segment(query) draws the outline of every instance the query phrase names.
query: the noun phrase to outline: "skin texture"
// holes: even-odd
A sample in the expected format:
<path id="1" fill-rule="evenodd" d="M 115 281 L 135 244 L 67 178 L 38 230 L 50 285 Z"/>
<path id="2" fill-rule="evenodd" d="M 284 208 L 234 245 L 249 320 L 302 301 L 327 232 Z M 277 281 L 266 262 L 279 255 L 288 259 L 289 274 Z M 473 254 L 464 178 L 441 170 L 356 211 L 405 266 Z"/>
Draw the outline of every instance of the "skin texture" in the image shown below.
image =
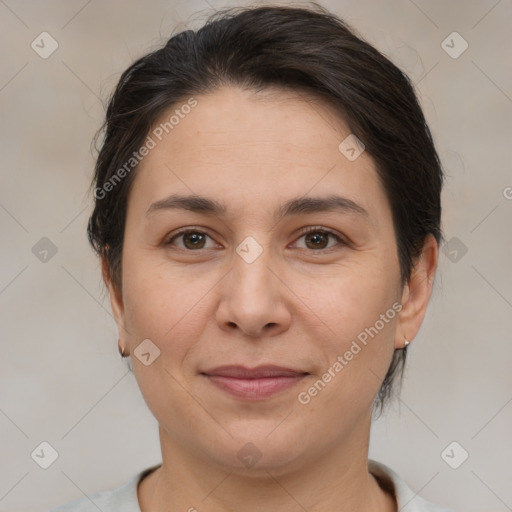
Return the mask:
<path id="1" fill-rule="evenodd" d="M 241 511 L 346 511 L 361 510 L 396 511 L 396 501 L 381 489 L 367 467 L 372 404 L 395 351 L 414 338 L 424 318 L 437 264 L 438 248 L 434 238 L 429 236 L 407 286 L 400 287 L 398 258 L 390 207 L 370 156 L 365 152 L 351 163 L 337 147 L 351 131 L 327 106 L 290 91 L 268 90 L 257 93 L 226 86 L 211 94 L 196 96 L 198 104 L 140 163 L 129 199 L 123 251 L 122 292 L 110 281 L 105 260 L 102 268 L 120 335 L 120 344 L 132 358 L 134 373 L 148 407 L 159 422 L 163 465 L 141 482 L 138 492 L 142 511 L 156 510 Z M 263 400 L 247 401 L 230 396 L 210 383 L 200 371 L 225 364 L 277 364 L 311 373 L 295 387 Z M 309 388 L 346 352 L 359 333 L 376 322 L 397 301 L 403 308 L 306 406 L 297 400 L 298 393 Z M 284 202 L 295 197 L 323 197 L 335 193 L 351 199 L 369 211 L 369 218 L 345 212 L 302 213 L 276 222 L 271 214 Z M 199 194 L 226 204 L 225 217 L 178 210 L 159 210 L 146 217 L 149 205 L 172 194 Z M 264 251 L 254 262 L 248 263 L 234 250 L 248 236 L 252 236 Z M 159 348 L 160 356 L 147 367 L 133 353 L 141 341 L 148 338 Z M 250 441 L 262 456 L 255 466 L 246 468 L 236 454 Z M 302 231 L 314 226 L 332 231 L 348 244 L 344 246 L 333 237 L 313 241 Z M 207 235 L 203 242 L 179 236 L 171 245 L 164 245 L 181 228 L 192 228 Z"/>

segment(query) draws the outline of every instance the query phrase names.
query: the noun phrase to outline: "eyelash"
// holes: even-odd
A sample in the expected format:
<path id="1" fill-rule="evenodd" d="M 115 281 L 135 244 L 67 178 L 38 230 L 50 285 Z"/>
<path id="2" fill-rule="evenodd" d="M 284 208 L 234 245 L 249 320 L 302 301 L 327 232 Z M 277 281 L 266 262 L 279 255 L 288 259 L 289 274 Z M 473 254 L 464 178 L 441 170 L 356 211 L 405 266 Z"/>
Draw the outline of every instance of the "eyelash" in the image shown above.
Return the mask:
<path id="1" fill-rule="evenodd" d="M 318 226 L 312 226 L 301 232 L 297 240 L 311 233 L 321 233 L 329 235 L 334 238 L 338 242 L 338 246 L 346 246 L 350 245 L 347 242 L 334 232 L 328 229 Z M 166 246 L 171 246 L 176 239 L 187 234 L 194 233 L 205 235 L 211 238 L 206 232 L 199 230 L 201 229 L 186 228 L 176 233 L 163 244 Z M 316 249 L 304 249 L 314 252 L 329 252 L 336 248 L 337 246 L 333 247 L 315 250 Z M 188 252 L 200 252 L 207 249 L 199 249 L 195 250 L 184 248 L 177 248 L 180 250 Z"/>

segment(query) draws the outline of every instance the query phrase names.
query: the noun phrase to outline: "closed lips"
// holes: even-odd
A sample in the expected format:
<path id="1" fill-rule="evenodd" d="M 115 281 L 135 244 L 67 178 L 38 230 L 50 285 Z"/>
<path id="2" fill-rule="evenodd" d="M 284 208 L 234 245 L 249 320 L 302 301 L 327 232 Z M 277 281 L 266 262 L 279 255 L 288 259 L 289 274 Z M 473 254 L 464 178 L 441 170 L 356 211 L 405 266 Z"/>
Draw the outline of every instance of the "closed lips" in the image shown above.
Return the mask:
<path id="1" fill-rule="evenodd" d="M 297 377 L 309 373 L 303 371 L 280 367 L 272 365 L 260 366 L 252 369 L 242 366 L 229 365 L 231 366 L 224 366 L 205 371 L 200 373 L 210 376 L 218 376 L 235 378 L 240 379 L 256 379 L 278 377 Z"/>

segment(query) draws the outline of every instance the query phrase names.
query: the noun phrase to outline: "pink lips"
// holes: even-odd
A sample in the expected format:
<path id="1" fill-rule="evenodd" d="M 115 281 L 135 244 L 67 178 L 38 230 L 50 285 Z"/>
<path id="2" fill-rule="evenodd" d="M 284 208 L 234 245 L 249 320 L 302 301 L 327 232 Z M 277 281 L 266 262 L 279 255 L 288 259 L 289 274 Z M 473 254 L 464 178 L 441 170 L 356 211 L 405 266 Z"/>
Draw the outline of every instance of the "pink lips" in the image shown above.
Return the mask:
<path id="1" fill-rule="evenodd" d="M 202 372 L 212 383 L 221 389 L 237 397 L 252 400 L 264 399 L 293 386 L 309 373 L 296 370 L 270 365 L 261 366 L 251 369 L 241 366 L 231 366 L 219 367 Z"/>

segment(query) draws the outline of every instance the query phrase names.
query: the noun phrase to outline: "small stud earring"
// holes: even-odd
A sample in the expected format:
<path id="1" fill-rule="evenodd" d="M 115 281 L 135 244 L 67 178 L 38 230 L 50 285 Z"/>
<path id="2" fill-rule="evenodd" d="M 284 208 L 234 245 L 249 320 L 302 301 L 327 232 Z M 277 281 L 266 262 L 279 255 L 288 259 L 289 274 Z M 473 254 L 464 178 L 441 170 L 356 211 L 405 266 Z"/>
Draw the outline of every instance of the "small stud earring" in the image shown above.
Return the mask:
<path id="1" fill-rule="evenodd" d="M 410 343 L 407 339 L 404 338 L 404 348 L 408 346 Z"/>
<path id="2" fill-rule="evenodd" d="M 118 349 L 120 354 L 122 358 L 127 357 L 124 354 L 124 347 L 121 348 L 120 343 L 119 345 L 120 340 L 119 339 L 118 345 Z"/>

